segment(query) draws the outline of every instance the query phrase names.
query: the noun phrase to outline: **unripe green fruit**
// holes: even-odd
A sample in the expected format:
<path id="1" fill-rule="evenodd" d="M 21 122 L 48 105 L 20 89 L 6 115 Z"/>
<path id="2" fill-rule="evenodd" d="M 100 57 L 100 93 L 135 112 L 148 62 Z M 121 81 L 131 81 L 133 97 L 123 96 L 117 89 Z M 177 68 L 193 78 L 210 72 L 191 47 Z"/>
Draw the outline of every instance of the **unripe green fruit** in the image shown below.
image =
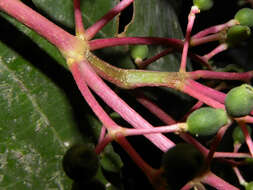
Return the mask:
<path id="1" fill-rule="evenodd" d="M 62 162 L 65 173 L 72 179 L 76 181 L 90 181 L 96 174 L 99 166 L 99 162 L 97 154 L 96 154 L 92 145 L 82 144 L 78 144 L 73 146 L 65 153 L 65 154 L 63 158 L 63 162 Z"/>
<path id="2" fill-rule="evenodd" d="M 249 182 L 245 187 L 246 190 L 253 190 L 253 182 Z"/>
<path id="3" fill-rule="evenodd" d="M 188 131 L 192 134 L 197 135 L 201 135 L 206 136 L 214 134 L 223 126 L 228 123 L 228 117 L 226 113 L 223 109 L 216 109 L 209 107 L 205 107 L 197 110 L 190 114 L 190 115 L 187 119 L 187 131 Z"/>
<path id="4" fill-rule="evenodd" d="M 135 45 L 137 46 L 132 46 L 130 49 L 131 56 L 134 60 L 138 59 L 141 60 L 145 59 L 148 55 L 149 50 L 147 45 Z"/>
<path id="5" fill-rule="evenodd" d="M 242 130 L 240 126 L 238 126 L 234 128 L 232 135 L 234 142 L 237 143 L 243 144 L 245 142 L 245 138 Z M 248 126 L 246 126 L 246 127 L 248 131 L 250 135 L 251 133 L 251 128 Z"/>
<path id="6" fill-rule="evenodd" d="M 184 143 L 180 143 L 170 149 L 165 153 L 163 155 L 161 168 L 164 170 L 164 175 L 166 179 L 168 184 L 170 184 L 172 189 L 180 189 L 186 183 L 190 180 L 194 178 L 203 168 L 204 162 L 204 158 L 203 156 L 193 145 Z"/>
<path id="7" fill-rule="evenodd" d="M 253 108 L 253 87 L 247 84 L 243 84 L 243 85 L 236 87 L 230 90 L 227 95 L 225 101 L 225 105 L 227 113 L 233 117 L 241 117 L 249 114 Z"/>
<path id="8" fill-rule="evenodd" d="M 242 25 L 245 25 L 249 27 L 253 26 L 253 9 L 249 8 L 243 8 L 239 10 L 236 14 L 234 18 Z"/>
<path id="9" fill-rule="evenodd" d="M 201 11 L 203 11 L 211 9 L 213 5 L 213 1 L 211 0 L 193 0 L 193 4 L 198 7 Z"/>
<path id="10" fill-rule="evenodd" d="M 247 26 L 240 25 L 237 25 L 230 27 L 227 33 L 226 43 L 230 46 L 232 46 L 232 47 L 237 45 L 241 42 L 249 38 L 249 37 L 251 33 L 251 31 L 249 27 Z"/>

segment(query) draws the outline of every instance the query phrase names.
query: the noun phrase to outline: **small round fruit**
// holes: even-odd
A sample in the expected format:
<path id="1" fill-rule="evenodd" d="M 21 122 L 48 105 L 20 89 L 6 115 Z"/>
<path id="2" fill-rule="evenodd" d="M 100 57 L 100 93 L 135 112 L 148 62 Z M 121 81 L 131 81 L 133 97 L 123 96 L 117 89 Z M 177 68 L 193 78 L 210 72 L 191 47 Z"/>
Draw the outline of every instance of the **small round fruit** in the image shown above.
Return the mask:
<path id="1" fill-rule="evenodd" d="M 241 9 L 236 13 L 234 18 L 242 25 L 245 25 L 249 27 L 253 26 L 253 9 L 249 8 L 243 8 Z"/>
<path id="2" fill-rule="evenodd" d="M 78 144 L 73 146 L 64 154 L 62 165 L 63 163 L 63 168 L 66 174 L 72 179 L 76 181 L 90 181 L 96 174 L 99 166 L 99 162 L 98 157 L 94 150 L 93 146 L 89 144 Z"/>
<path id="3" fill-rule="evenodd" d="M 253 190 L 253 181 L 248 183 L 247 184 L 245 187 L 246 190 Z"/>
<path id="4" fill-rule="evenodd" d="M 250 28 L 247 26 L 240 25 L 236 25 L 231 27 L 230 27 L 227 33 L 226 43 L 230 46 L 233 47 L 239 44 L 243 41 L 249 38 L 249 35 L 250 37 L 251 32 Z"/>
<path id="5" fill-rule="evenodd" d="M 209 107 L 203 107 L 205 108 L 201 108 L 191 113 L 189 117 L 187 119 L 187 131 L 188 131 L 192 134 L 197 135 L 201 135 L 206 136 L 215 134 L 221 127 L 228 123 L 228 117 L 226 113 L 223 109 L 216 109 Z"/>
<path id="6" fill-rule="evenodd" d="M 242 130 L 240 126 L 236 126 L 233 131 L 232 134 L 232 138 L 233 136 L 234 143 L 238 143 L 243 144 L 245 142 L 245 138 Z M 246 127 L 248 131 L 250 135 L 251 133 L 251 128 L 248 126 L 246 126 Z"/>
<path id="7" fill-rule="evenodd" d="M 147 45 L 135 45 L 137 46 L 132 46 L 130 49 L 131 57 L 135 60 L 141 60 L 145 59 L 148 55 L 149 50 Z"/>
<path id="8" fill-rule="evenodd" d="M 166 178 L 167 182 L 172 188 L 173 189 L 179 189 L 186 183 L 194 178 L 203 169 L 204 163 L 204 157 L 193 145 L 184 143 L 180 143 L 170 149 L 165 153 L 163 155 L 161 168 L 163 169 L 164 173 L 164 177 Z"/>
<path id="9" fill-rule="evenodd" d="M 193 0 L 193 4 L 196 6 L 202 11 L 208 10 L 212 8 L 213 4 L 213 0 Z"/>
<path id="10" fill-rule="evenodd" d="M 225 104 L 226 110 L 230 116 L 235 117 L 241 117 L 249 114 L 253 108 L 253 87 L 247 84 L 243 84 L 243 85 L 236 87 L 230 90 L 227 95 L 225 100 Z"/>

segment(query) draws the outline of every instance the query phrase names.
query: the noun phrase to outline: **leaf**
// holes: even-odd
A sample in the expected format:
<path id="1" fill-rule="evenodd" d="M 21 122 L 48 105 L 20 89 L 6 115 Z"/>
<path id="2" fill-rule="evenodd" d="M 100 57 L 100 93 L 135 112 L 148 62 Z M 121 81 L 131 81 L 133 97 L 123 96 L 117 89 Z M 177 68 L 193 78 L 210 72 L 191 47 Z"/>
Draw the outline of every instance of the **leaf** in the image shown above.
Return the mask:
<path id="1" fill-rule="evenodd" d="M 127 36 L 152 36 L 161 37 L 176 38 L 183 39 L 181 28 L 178 21 L 177 17 L 173 9 L 168 1 L 160 0 L 150 0 L 149 3 L 143 3 L 143 1 L 138 0 L 134 2 L 134 14 L 133 19 L 126 29 Z M 149 65 L 148 69 L 152 70 L 165 71 L 178 71 L 180 63 L 180 56 L 177 54 L 171 54 L 165 57 L 164 57 Z M 166 47 L 159 46 L 149 46 L 150 56 L 156 54 Z"/>
<path id="2" fill-rule="evenodd" d="M 81 140 L 77 127 L 77 123 L 74 119 L 69 101 L 63 91 L 37 69 L 2 43 L 0 42 L 0 130 L 0 189 L 34 189 L 38 190 L 43 189 L 70 189 L 71 182 L 65 175 L 62 169 L 61 162 L 62 157 L 69 145 Z"/>

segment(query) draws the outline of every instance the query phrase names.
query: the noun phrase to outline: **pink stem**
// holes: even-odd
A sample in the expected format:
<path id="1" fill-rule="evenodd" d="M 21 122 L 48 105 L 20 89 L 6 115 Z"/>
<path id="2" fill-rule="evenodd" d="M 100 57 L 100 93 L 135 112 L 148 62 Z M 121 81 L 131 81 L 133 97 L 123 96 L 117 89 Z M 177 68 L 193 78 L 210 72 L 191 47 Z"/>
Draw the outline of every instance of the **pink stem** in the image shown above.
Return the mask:
<path id="1" fill-rule="evenodd" d="M 111 140 L 113 140 L 111 136 L 107 135 L 106 135 L 101 142 L 99 142 L 95 149 L 95 152 L 98 154 L 100 154 L 109 143 L 113 141 Z"/>
<path id="2" fill-rule="evenodd" d="M 144 44 L 148 45 L 152 44 L 167 45 L 171 46 L 175 48 L 182 48 L 183 44 L 183 43 L 181 40 L 177 39 L 166 38 L 152 37 L 122 37 L 118 38 L 114 38 L 98 39 L 89 41 L 90 51 L 91 49 L 91 51 L 108 47 L 118 46 L 125 45 L 129 45 Z"/>
<path id="3" fill-rule="evenodd" d="M 106 128 L 107 127 L 103 126 L 102 125 L 99 138 L 98 143 L 100 143 L 105 137 L 106 132 Z"/>
<path id="4" fill-rule="evenodd" d="M 190 190 L 194 185 L 194 183 L 190 181 L 191 182 L 186 183 L 180 190 Z"/>
<path id="5" fill-rule="evenodd" d="M 190 78 L 196 80 L 201 78 L 206 79 L 212 79 L 229 80 L 239 80 L 248 82 L 252 77 L 253 76 L 253 72 L 251 71 L 242 73 L 224 72 L 209 71 L 203 70 L 196 70 L 198 71 L 188 72 L 188 73 L 190 76 Z"/>
<path id="6" fill-rule="evenodd" d="M 80 9 L 80 0 L 73 0 L 74 4 L 74 8 L 75 22 L 76 33 L 77 35 L 79 34 L 84 35 L 85 32 L 82 20 L 82 13 Z"/>
<path id="7" fill-rule="evenodd" d="M 192 46 L 196 46 L 201 45 L 206 43 L 220 40 L 222 37 L 223 36 L 219 33 L 215 34 L 214 34 L 206 36 L 201 38 L 191 39 L 190 44 Z"/>
<path id="8" fill-rule="evenodd" d="M 211 162 L 213 159 L 215 153 L 215 149 L 216 150 L 224 135 L 228 128 L 231 124 L 229 124 L 225 126 L 220 129 L 217 133 L 211 145 L 207 158 L 207 165 L 210 166 Z"/>
<path id="9" fill-rule="evenodd" d="M 233 167 L 233 169 L 237 177 L 240 184 L 243 185 L 246 183 L 245 179 L 243 177 L 241 174 L 241 173 L 238 168 L 239 167 Z"/>
<path id="10" fill-rule="evenodd" d="M 74 49 L 75 44 L 78 43 L 76 38 L 59 27 L 50 21 L 33 10 L 29 7 L 24 4 L 19 0 L 1 0 L 0 3 L 0 10 L 1 10 L 7 13 L 11 16 L 15 18 L 22 23 L 26 25 L 37 32 L 38 33 L 60 49 L 64 51 L 66 51 Z"/>
<path id="11" fill-rule="evenodd" d="M 98 21 L 86 30 L 86 35 L 88 40 L 92 39 L 97 33 L 100 30 L 110 21 L 118 14 L 132 3 L 135 0 L 123 0 L 120 2 L 105 15 Z"/>
<path id="12" fill-rule="evenodd" d="M 150 111 L 150 112 L 159 117 L 160 120 L 169 125 L 172 124 L 176 123 L 176 121 L 170 116 L 161 109 L 153 102 L 146 97 L 142 94 L 138 93 L 136 97 L 136 100 Z"/>
<path id="13" fill-rule="evenodd" d="M 125 128 L 124 130 L 124 134 L 125 136 L 142 135 L 147 134 L 162 133 L 179 132 L 180 132 L 184 129 L 182 129 L 182 125 L 185 125 L 185 123 L 180 124 L 179 122 L 178 124 L 177 124 L 166 126 L 157 127 L 149 129 L 129 129 Z"/>
<path id="14" fill-rule="evenodd" d="M 136 128 L 152 128 L 154 127 L 150 124 L 144 119 L 136 112 L 130 107 L 113 91 L 103 82 L 101 78 L 97 76 L 97 75 L 87 61 L 82 61 L 79 65 L 79 67 L 82 73 L 83 73 L 82 77 L 93 90 L 104 100 L 106 104 L 112 108 L 115 111 L 120 114 L 122 118 L 129 122 L 130 124 Z M 174 143 L 171 141 L 166 137 L 161 134 L 152 134 L 148 135 L 145 135 L 150 141 L 154 143 L 157 147 L 163 151 L 165 151 L 174 146 Z"/>
<path id="15" fill-rule="evenodd" d="M 218 190 L 239 190 L 239 189 L 228 183 L 222 179 L 211 172 L 209 172 L 201 181 L 204 183 L 209 185 L 217 189 Z"/>
<path id="16" fill-rule="evenodd" d="M 253 117 L 251 116 L 245 116 L 244 118 L 243 116 L 243 121 L 247 123 L 253 123 Z M 251 111 L 251 113 L 252 113 L 252 112 Z"/>
<path id="17" fill-rule="evenodd" d="M 183 89 L 181 90 L 185 93 L 195 98 L 212 107 L 217 108 L 225 109 L 224 105 L 217 101 L 212 98 L 209 97 L 203 94 L 198 91 L 197 91 L 194 89 L 192 89 L 191 85 L 185 85 Z"/>
<path id="18" fill-rule="evenodd" d="M 184 44 L 182 55 L 180 68 L 180 72 L 185 72 L 186 70 L 187 57 L 189 45 L 191 33 L 193 26 L 195 18 L 195 14 L 199 12 L 199 9 L 197 7 L 193 6 L 191 9 L 191 10 L 188 17 L 188 22 Z"/>
<path id="19" fill-rule="evenodd" d="M 227 50 L 228 46 L 226 43 L 222 43 L 224 44 L 221 44 L 209 53 L 204 56 L 204 58 L 208 61 L 209 60 L 214 56 L 218 54 L 223 51 Z"/>
<path id="20" fill-rule="evenodd" d="M 242 153 L 226 152 L 215 152 L 214 157 L 215 158 L 251 158 L 251 155 L 247 153 Z"/>
<path id="21" fill-rule="evenodd" d="M 246 127 L 246 125 L 243 121 L 243 123 L 239 123 L 245 137 L 245 140 L 248 146 L 250 152 L 253 158 L 253 143 L 250 135 Z"/>
<path id="22" fill-rule="evenodd" d="M 225 100 L 226 94 L 223 93 L 219 91 L 206 86 L 199 83 L 193 80 L 188 80 L 187 85 L 189 85 L 189 87 L 190 87 L 194 90 L 198 92 L 201 92 L 202 94 L 207 96 L 223 104 Z"/>
<path id="23" fill-rule="evenodd" d="M 239 23 L 235 20 L 231 20 L 226 23 L 219 25 L 213 26 L 203 30 L 192 36 L 192 39 L 196 39 L 207 35 L 212 33 L 216 33 L 221 31 L 225 29 L 234 25 L 238 24 Z"/>
<path id="24" fill-rule="evenodd" d="M 174 51 L 174 50 L 173 48 L 170 48 L 166 49 L 158 54 L 146 60 L 139 63 L 138 62 L 138 67 L 140 68 L 144 68 L 148 66 L 150 64 L 154 62 L 162 57 L 163 57 L 170 53 Z"/>
<path id="25" fill-rule="evenodd" d="M 74 63 L 70 68 L 70 69 L 78 87 L 80 91 L 85 99 L 96 115 L 103 124 L 107 129 L 113 129 L 118 128 L 117 124 L 112 120 L 99 104 L 91 93 L 89 89 L 86 84 L 86 83 L 83 79 L 83 75 L 80 71 L 78 65 L 79 64 Z"/>

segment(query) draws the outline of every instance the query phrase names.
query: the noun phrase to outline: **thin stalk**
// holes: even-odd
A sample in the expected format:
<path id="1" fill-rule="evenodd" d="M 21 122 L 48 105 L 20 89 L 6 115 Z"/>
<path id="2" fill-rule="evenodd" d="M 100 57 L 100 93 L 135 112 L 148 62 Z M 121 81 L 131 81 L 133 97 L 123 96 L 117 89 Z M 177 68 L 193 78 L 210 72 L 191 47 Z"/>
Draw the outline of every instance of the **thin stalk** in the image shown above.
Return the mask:
<path id="1" fill-rule="evenodd" d="M 174 49 L 172 48 L 168 48 L 166 49 L 154 56 L 141 62 L 136 65 L 140 68 L 144 68 L 148 66 L 150 64 L 165 56 L 174 51 Z"/>
<path id="2" fill-rule="evenodd" d="M 74 8 L 75 24 L 76 35 L 80 37 L 81 39 L 85 39 L 85 30 L 83 24 L 82 17 L 82 13 L 80 9 L 80 0 L 73 0 Z"/>
<path id="3" fill-rule="evenodd" d="M 191 46 L 196 46 L 208 43 L 209 42 L 219 41 L 220 40 L 224 38 L 222 34 L 221 33 L 217 33 L 215 34 L 214 34 L 206 36 L 199 38 L 191 38 L 190 45 Z"/>
<path id="4" fill-rule="evenodd" d="M 231 20 L 226 23 L 214 26 L 212 26 L 203 30 L 192 36 L 192 39 L 195 39 L 200 38 L 207 35 L 212 33 L 216 33 L 226 29 L 237 24 L 239 24 L 237 20 L 231 19 L 233 20 Z"/>
<path id="5" fill-rule="evenodd" d="M 209 60 L 214 56 L 220 53 L 221 52 L 222 52 L 228 49 L 228 45 L 226 43 L 222 43 L 209 53 L 205 55 L 204 54 L 204 59 L 206 59 L 208 61 Z"/>
<path id="6" fill-rule="evenodd" d="M 201 181 L 204 183 L 209 185 L 217 189 L 218 190 L 240 190 L 236 187 L 235 187 L 222 179 L 214 174 L 215 173 L 209 172 L 204 176 L 206 177 L 203 177 Z"/>
<path id="7" fill-rule="evenodd" d="M 222 72 L 212 71 L 200 70 L 196 70 L 198 71 L 188 72 L 189 76 L 189 78 L 196 80 L 201 78 L 204 79 L 212 79 L 229 80 L 239 80 L 247 82 L 253 77 L 253 72 L 251 71 L 242 73 L 228 72 Z"/>
<path id="8" fill-rule="evenodd" d="M 248 182 L 246 182 L 238 168 L 239 167 L 233 167 L 233 171 L 234 171 L 237 177 L 240 184 L 240 185 L 244 185 Z"/>
<path id="9" fill-rule="evenodd" d="M 247 153 L 243 153 L 227 152 L 215 152 L 214 157 L 215 158 L 251 158 L 251 155 Z"/>
<path id="10" fill-rule="evenodd" d="M 82 80 L 83 78 L 82 74 L 79 69 L 78 64 L 74 63 L 70 68 L 71 71 L 74 78 L 79 89 L 86 101 L 92 109 L 96 115 L 103 124 L 107 129 L 111 129 L 118 128 L 117 124 L 112 120 L 99 104 L 91 93 L 84 80 Z"/>
<path id="11" fill-rule="evenodd" d="M 245 142 L 246 140 L 247 145 L 252 156 L 253 158 L 253 143 L 250 135 L 248 129 L 247 131 L 246 124 L 243 122 L 239 122 L 239 124 L 242 130 L 245 137 Z"/>
<path id="12" fill-rule="evenodd" d="M 87 29 L 85 34 L 86 34 L 88 40 L 92 39 L 102 28 L 118 14 L 132 3 L 135 0 L 122 0 L 113 8 L 99 20 L 97 22 Z"/>
<path id="13" fill-rule="evenodd" d="M 88 86 L 98 95 L 103 99 L 105 103 L 109 106 L 115 111 L 120 114 L 122 118 L 129 122 L 133 127 L 138 128 L 152 128 L 154 127 L 150 124 L 131 108 L 113 91 L 98 77 L 91 67 L 88 62 L 84 60 L 78 66 L 83 74 L 82 79 L 87 82 Z M 154 143 L 157 147 L 163 151 L 165 151 L 174 146 L 174 143 L 171 141 L 166 137 L 161 134 L 152 134 L 148 135 L 145 135 L 150 141 Z"/>
<path id="14" fill-rule="evenodd" d="M 176 124 L 167 126 L 155 127 L 151 129 L 129 129 L 125 128 L 123 133 L 125 137 L 126 136 L 141 135 L 147 134 L 164 133 L 172 133 L 170 132 L 177 133 L 182 133 L 180 132 L 185 131 L 186 125 L 186 123 L 178 123 Z"/>
<path id="15" fill-rule="evenodd" d="M 225 106 L 219 102 L 210 97 L 203 94 L 198 91 L 197 92 L 194 88 L 193 90 L 190 85 L 185 85 L 183 89 L 182 88 L 182 92 L 183 92 L 195 98 L 212 107 L 217 108 L 225 109 Z"/>
<path id="16" fill-rule="evenodd" d="M 113 140 L 112 136 L 108 135 L 106 135 L 101 142 L 98 143 L 95 149 L 95 152 L 98 154 L 100 154 L 109 143 L 113 141 Z"/>
<path id="17" fill-rule="evenodd" d="M 185 72 L 186 70 L 187 57 L 189 45 L 190 43 L 190 39 L 191 33 L 193 26 L 195 18 L 195 15 L 201 11 L 196 6 L 192 6 L 192 7 L 189 14 L 188 19 L 188 24 L 187 26 L 185 39 L 183 49 L 182 56 L 181 60 L 180 69 L 179 71 L 181 72 Z"/>
<path id="18" fill-rule="evenodd" d="M 102 125 L 99 138 L 98 143 L 99 143 L 105 138 L 106 132 L 106 128 L 107 127 L 103 126 Z"/>

